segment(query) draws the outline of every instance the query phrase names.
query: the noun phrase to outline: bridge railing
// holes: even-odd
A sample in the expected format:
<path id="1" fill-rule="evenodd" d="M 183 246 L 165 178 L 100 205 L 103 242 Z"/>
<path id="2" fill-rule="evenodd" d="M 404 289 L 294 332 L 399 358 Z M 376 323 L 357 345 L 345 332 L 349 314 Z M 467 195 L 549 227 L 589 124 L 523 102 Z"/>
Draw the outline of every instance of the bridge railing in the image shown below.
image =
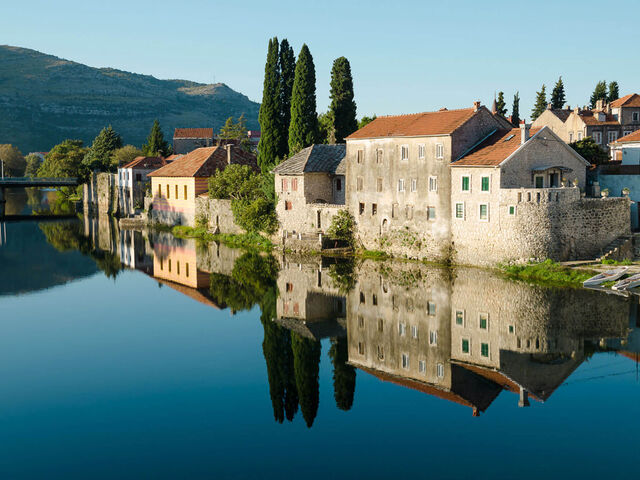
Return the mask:
<path id="1" fill-rule="evenodd" d="M 5 177 L 0 179 L 0 184 L 59 184 L 78 185 L 78 178 L 57 178 L 35 177 Z"/>

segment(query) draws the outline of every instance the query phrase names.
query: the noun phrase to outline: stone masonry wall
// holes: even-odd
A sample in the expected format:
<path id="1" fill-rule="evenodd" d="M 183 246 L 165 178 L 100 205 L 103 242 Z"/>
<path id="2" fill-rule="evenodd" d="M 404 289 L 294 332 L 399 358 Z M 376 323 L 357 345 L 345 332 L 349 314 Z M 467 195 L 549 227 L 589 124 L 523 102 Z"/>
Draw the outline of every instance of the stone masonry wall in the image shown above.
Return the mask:
<path id="1" fill-rule="evenodd" d="M 207 220 L 208 224 L 208 229 L 212 232 L 218 234 L 239 234 L 244 233 L 244 229 L 237 225 L 235 222 L 231 208 L 231 200 L 223 199 L 213 199 L 203 196 L 196 197 L 196 206 L 195 221 Z"/>
<path id="2" fill-rule="evenodd" d="M 119 203 L 117 181 L 117 174 L 103 173 L 96 174 L 98 175 L 93 174 L 84 186 L 84 207 L 85 211 L 92 214 L 109 215 L 119 215 Z"/>

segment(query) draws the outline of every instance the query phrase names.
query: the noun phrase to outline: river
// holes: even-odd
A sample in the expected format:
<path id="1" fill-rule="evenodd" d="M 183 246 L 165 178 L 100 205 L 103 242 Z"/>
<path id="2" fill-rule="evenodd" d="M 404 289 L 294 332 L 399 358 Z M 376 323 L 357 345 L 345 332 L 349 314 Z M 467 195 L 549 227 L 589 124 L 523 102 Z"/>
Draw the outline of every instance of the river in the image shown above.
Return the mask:
<path id="1" fill-rule="evenodd" d="M 623 297 L 583 290 L 551 289 L 510 281 L 483 269 L 446 269 L 409 262 L 348 261 L 338 259 L 253 253 L 178 239 L 164 233 L 119 230 L 112 218 L 63 220 L 6 222 L 0 253 L 0 439 L 0 477 L 5 478 L 353 478 L 530 478 L 632 476 L 637 467 L 640 329 L 637 296 Z M 14 197 L 14 211 L 28 209 L 29 199 L 21 206 Z"/>

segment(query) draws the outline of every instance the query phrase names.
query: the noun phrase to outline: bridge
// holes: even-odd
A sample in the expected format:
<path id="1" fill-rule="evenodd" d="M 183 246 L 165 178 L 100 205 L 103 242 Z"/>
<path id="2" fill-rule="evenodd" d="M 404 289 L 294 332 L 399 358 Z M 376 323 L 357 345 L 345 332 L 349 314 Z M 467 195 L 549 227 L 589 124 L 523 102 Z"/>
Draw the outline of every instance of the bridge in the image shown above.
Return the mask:
<path id="1" fill-rule="evenodd" d="M 0 179 L 0 218 L 5 217 L 5 188 L 25 188 L 29 187 L 46 188 L 73 187 L 80 184 L 79 179 L 75 178 L 40 178 L 18 177 L 4 177 Z"/>

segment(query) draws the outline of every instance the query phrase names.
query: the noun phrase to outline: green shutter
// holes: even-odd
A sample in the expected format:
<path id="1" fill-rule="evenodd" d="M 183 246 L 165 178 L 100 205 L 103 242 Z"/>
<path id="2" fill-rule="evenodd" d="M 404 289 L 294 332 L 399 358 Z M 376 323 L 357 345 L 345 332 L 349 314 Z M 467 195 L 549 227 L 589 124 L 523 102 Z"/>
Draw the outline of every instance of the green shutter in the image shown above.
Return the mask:
<path id="1" fill-rule="evenodd" d="M 482 177 L 482 188 L 481 186 L 482 191 L 489 191 L 489 177 Z"/>
<path id="2" fill-rule="evenodd" d="M 468 191 L 470 190 L 469 185 L 469 177 L 462 177 L 462 190 L 464 191 Z"/>

